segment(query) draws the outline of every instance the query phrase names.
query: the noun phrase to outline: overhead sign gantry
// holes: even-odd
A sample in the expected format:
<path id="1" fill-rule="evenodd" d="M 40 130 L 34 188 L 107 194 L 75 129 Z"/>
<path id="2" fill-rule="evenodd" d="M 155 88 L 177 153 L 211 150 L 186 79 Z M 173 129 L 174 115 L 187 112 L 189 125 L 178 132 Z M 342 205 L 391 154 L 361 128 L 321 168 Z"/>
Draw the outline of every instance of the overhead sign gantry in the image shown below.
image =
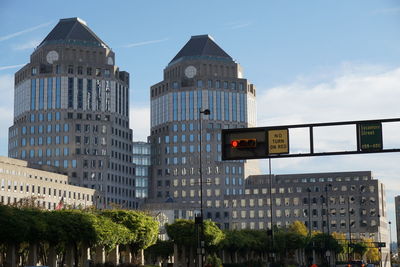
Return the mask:
<path id="1" fill-rule="evenodd" d="M 382 124 L 396 122 L 400 122 L 400 118 L 394 119 L 372 120 L 307 124 L 289 125 L 284 126 L 228 129 L 222 130 L 222 160 L 234 160 L 268 158 L 296 157 L 337 155 L 371 153 L 400 152 L 400 149 L 384 149 Z M 314 152 L 314 129 L 317 128 L 333 126 L 345 126 L 348 125 L 354 125 L 356 132 L 356 148 L 352 150 L 340 151 L 330 151 Z M 297 128 L 308 128 L 309 148 L 308 152 L 302 153 L 290 153 L 289 138 L 289 131 Z"/>

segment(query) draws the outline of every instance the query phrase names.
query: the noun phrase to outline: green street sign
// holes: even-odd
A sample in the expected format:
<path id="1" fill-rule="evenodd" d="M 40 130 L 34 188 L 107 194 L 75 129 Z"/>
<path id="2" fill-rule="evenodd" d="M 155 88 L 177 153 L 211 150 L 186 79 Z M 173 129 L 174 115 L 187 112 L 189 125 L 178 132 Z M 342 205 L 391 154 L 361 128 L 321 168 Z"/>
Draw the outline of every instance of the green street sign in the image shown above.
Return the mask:
<path id="1" fill-rule="evenodd" d="M 362 152 L 364 152 L 379 151 L 383 149 L 382 130 L 382 126 L 381 122 L 375 122 L 371 123 L 360 123 L 357 125 L 358 131 L 358 150 Z"/>
<path id="2" fill-rule="evenodd" d="M 386 243 L 384 242 L 375 242 L 377 248 L 379 248 L 386 247 Z"/>

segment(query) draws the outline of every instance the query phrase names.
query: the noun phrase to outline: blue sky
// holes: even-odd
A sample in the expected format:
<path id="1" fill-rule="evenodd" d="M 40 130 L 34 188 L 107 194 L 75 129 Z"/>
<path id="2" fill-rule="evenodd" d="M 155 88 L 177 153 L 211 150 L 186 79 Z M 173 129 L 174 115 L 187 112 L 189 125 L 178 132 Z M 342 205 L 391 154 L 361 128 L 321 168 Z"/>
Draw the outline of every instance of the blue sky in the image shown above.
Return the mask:
<path id="1" fill-rule="evenodd" d="M 7 155 L 7 128 L 12 124 L 13 96 L 13 75 L 21 64 L 26 64 L 34 48 L 56 24 L 60 18 L 81 17 L 95 33 L 112 48 L 116 55 L 116 65 L 131 73 L 131 126 L 136 140 L 145 140 L 149 130 L 149 86 L 161 81 L 163 69 L 189 39 L 191 35 L 210 34 L 223 49 L 243 66 L 245 76 L 257 86 L 258 114 L 258 126 L 400 117 L 399 99 L 400 69 L 400 2 L 392 0 L 284 1 L 246 1 L 226 0 L 180 1 L 124 1 L 114 2 L 98 0 L 94 1 L 28 1 L 0 0 L 0 92 L 3 96 L 0 100 L 0 149 L 0 155 Z M 348 156 L 273 160 L 273 173 L 314 172 L 360 170 L 371 170 L 386 184 L 390 219 L 394 221 L 393 197 L 400 193 L 400 184 L 398 180 L 400 154 Z M 328 132 L 322 136 L 321 147 L 341 145 L 349 142 L 348 138 L 335 138 L 337 134 Z M 392 125 L 384 135 L 388 145 L 400 147 L 400 140 L 396 140 L 398 125 Z M 298 141 L 297 146 L 305 145 Z M 291 139 L 296 140 L 296 134 Z"/>

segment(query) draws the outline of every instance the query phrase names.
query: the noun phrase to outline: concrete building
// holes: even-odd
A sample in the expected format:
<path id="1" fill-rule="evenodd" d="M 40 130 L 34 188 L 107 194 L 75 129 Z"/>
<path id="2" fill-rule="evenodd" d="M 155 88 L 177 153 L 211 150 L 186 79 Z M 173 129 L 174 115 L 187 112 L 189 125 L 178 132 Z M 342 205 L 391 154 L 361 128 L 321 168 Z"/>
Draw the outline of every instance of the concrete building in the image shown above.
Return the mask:
<path id="1" fill-rule="evenodd" d="M 95 190 L 71 185 L 68 184 L 68 177 L 64 175 L 59 174 L 36 169 L 29 167 L 28 162 L 0 156 L 0 203 L 10 205 L 15 205 L 19 202 L 24 199 L 34 198 L 37 205 L 43 208 L 51 210 L 56 208 L 62 199 L 64 206 L 81 207 L 83 208 L 92 206 L 96 204 Z"/>
<path id="2" fill-rule="evenodd" d="M 337 232 L 344 233 L 346 237 L 355 240 L 363 238 L 371 238 L 375 242 L 386 242 L 386 247 L 382 249 L 382 259 L 385 264 L 390 263 L 389 248 L 389 227 L 387 218 L 385 189 L 383 184 L 373 177 L 370 171 L 351 172 L 317 173 L 302 174 L 273 175 L 271 186 L 269 175 L 259 175 L 247 177 L 244 195 L 239 197 L 225 196 L 223 205 L 225 209 L 224 214 L 232 229 L 264 229 L 271 226 L 271 222 L 279 227 L 285 227 L 296 221 L 301 221 L 311 230 L 316 230 L 328 233 Z M 270 204 L 272 198 L 272 208 Z"/>
<path id="3" fill-rule="evenodd" d="M 396 232 L 397 240 L 396 238 L 397 246 L 397 251 L 400 251 L 399 249 L 400 247 L 400 196 L 396 196 L 395 199 L 395 206 L 396 224 Z M 393 240 L 392 242 L 394 242 Z"/>
<path id="4" fill-rule="evenodd" d="M 166 201 L 195 206 L 200 210 L 200 161 L 202 161 L 204 209 L 209 218 L 221 223 L 223 218 L 221 214 L 223 195 L 243 195 L 243 186 L 246 175 L 257 173 L 257 166 L 251 168 L 246 161 L 221 162 L 221 128 L 235 128 L 256 126 L 256 108 L 255 104 L 256 88 L 244 78 L 241 66 L 237 63 L 207 35 L 191 36 L 191 38 L 165 68 L 163 81 L 151 86 L 151 133 L 150 140 L 152 144 L 152 169 L 149 190 L 150 201 L 160 203 Z M 209 115 L 203 112 L 207 109 L 210 111 Z M 200 137 L 203 142 L 200 147 Z"/>
<path id="5" fill-rule="evenodd" d="M 60 173 L 68 175 L 70 184 L 95 189 L 100 193 L 100 201 L 104 207 L 114 203 L 131 208 L 135 207 L 135 195 L 134 166 L 132 162 L 132 131 L 129 127 L 129 73 L 120 70 L 115 64 L 115 54 L 87 25 L 84 21 L 78 18 L 61 19 L 30 56 L 30 61 L 15 74 L 14 119 L 13 124 L 9 129 L 9 157 L 25 160 L 31 163 L 57 167 Z"/>

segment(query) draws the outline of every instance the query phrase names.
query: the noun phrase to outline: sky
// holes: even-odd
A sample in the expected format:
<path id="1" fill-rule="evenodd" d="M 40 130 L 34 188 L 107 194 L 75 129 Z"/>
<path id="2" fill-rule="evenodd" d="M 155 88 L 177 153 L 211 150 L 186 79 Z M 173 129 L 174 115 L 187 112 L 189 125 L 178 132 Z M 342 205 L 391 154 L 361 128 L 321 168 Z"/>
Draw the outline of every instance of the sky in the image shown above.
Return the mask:
<path id="1" fill-rule="evenodd" d="M 162 80 L 163 69 L 193 35 L 210 34 L 221 47 L 244 68 L 244 76 L 257 87 L 257 104 L 258 126 L 268 126 L 358 120 L 400 118 L 400 108 L 398 104 L 400 97 L 400 2 L 393 0 L 336 0 L 283 1 L 255 0 L 251 1 L 225 0 L 180 1 L 176 0 L 120 1 L 46 1 L 0 0 L 0 112 L 0 155 L 7 155 L 8 128 L 13 124 L 13 75 L 18 69 L 29 61 L 29 56 L 61 18 L 80 17 L 116 54 L 116 66 L 130 73 L 130 100 L 131 126 L 134 132 L 134 140 L 146 140 L 150 126 L 149 91 L 150 86 Z M 383 153 L 378 154 L 279 159 L 272 160 L 272 174 L 371 170 L 386 186 L 389 220 L 395 223 L 394 196 L 400 195 L 400 153 Z M 354 129 L 340 128 L 334 129 L 321 129 L 316 134 L 317 144 L 320 150 L 351 147 L 355 137 Z M 383 126 L 384 148 L 400 148 L 399 122 Z M 296 151 L 308 145 L 303 131 L 290 132 L 291 151 Z M 264 159 L 261 164 L 262 172 L 268 172 L 267 163 Z M 395 240 L 395 229 L 391 237 Z"/>

